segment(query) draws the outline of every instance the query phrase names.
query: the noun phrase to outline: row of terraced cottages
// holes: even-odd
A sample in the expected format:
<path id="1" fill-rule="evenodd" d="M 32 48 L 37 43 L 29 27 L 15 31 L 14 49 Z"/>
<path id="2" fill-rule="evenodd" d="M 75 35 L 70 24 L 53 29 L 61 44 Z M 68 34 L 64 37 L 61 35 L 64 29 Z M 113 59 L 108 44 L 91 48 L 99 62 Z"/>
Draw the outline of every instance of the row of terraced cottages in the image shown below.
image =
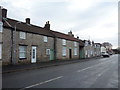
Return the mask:
<path id="1" fill-rule="evenodd" d="M 30 18 L 26 18 L 26 22 L 22 22 L 8 18 L 7 17 L 7 11 L 6 9 L 2 9 L 2 16 L 0 24 L 0 60 L 2 60 L 3 65 L 14 64 L 28 63 L 32 63 L 43 62 L 53 60 L 63 60 L 78 59 L 91 57 L 90 55 L 95 56 L 95 52 L 94 54 L 91 51 L 89 56 L 89 49 L 90 51 L 89 44 L 87 45 L 86 41 L 82 41 L 79 37 L 75 38 L 71 31 L 66 34 L 51 30 L 50 27 L 49 21 L 47 22 L 46 23 L 44 27 L 40 27 L 32 24 L 30 22 Z M 93 49 L 92 47 L 91 50 Z"/>

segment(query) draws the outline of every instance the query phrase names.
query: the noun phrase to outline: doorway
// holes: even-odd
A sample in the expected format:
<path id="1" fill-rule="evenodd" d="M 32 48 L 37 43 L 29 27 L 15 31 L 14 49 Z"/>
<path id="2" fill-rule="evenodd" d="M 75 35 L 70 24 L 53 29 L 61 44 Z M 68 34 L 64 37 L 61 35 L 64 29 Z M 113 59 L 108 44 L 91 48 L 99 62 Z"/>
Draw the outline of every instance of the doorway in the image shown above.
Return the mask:
<path id="1" fill-rule="evenodd" d="M 32 53 L 31 51 L 32 54 L 31 59 L 31 63 L 36 63 L 36 46 L 32 46 Z"/>
<path id="2" fill-rule="evenodd" d="M 72 49 L 69 49 L 69 57 L 71 60 L 72 56 Z"/>

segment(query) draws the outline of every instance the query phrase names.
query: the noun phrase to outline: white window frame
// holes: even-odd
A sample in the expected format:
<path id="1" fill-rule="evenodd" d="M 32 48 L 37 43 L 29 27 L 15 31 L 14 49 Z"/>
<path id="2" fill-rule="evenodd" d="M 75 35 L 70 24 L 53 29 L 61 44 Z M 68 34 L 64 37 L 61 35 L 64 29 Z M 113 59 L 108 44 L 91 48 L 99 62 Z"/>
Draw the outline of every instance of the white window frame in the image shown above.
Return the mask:
<path id="1" fill-rule="evenodd" d="M 19 32 L 20 38 L 21 39 L 26 39 L 26 32 L 19 31 L 21 32 Z"/>
<path id="2" fill-rule="evenodd" d="M 64 39 L 62 39 L 62 45 L 66 45 L 66 40 Z"/>
<path id="3" fill-rule="evenodd" d="M 85 46 L 88 46 L 88 41 L 85 41 Z"/>
<path id="4" fill-rule="evenodd" d="M 44 42 L 48 42 L 48 37 L 47 36 L 43 36 Z"/>
<path id="5" fill-rule="evenodd" d="M 0 59 L 2 59 L 2 44 L 0 44 Z"/>
<path id="6" fill-rule="evenodd" d="M 46 49 L 46 55 L 50 55 L 50 49 Z"/>
<path id="7" fill-rule="evenodd" d="M 66 49 L 68 48 L 64 47 L 62 49 L 62 56 L 66 56 L 66 52 L 67 50 Z"/>
<path id="8" fill-rule="evenodd" d="M 77 48 L 74 48 L 74 55 L 77 55 Z"/>
<path id="9" fill-rule="evenodd" d="M 20 59 L 27 58 L 27 46 L 25 46 L 21 45 L 20 47 L 19 45 L 19 57 Z M 24 54 L 24 56 L 21 56 L 21 54 Z M 21 49 L 22 47 L 23 49 L 24 50 Z"/>
<path id="10" fill-rule="evenodd" d="M 89 54 L 88 53 L 87 49 L 86 51 L 85 49 L 85 55 Z"/>
<path id="11" fill-rule="evenodd" d="M 77 46 L 77 42 L 74 42 L 74 46 Z"/>
<path id="12" fill-rule="evenodd" d="M 0 20 L 0 32 L 3 32 L 3 24 Z"/>

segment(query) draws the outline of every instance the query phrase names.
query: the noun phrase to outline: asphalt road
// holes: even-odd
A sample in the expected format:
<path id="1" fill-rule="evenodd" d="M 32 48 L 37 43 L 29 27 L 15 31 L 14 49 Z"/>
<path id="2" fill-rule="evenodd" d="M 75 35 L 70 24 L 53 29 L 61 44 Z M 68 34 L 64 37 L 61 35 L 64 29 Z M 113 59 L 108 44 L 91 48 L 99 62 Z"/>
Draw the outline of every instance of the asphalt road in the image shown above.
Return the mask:
<path id="1" fill-rule="evenodd" d="M 45 68 L 32 70 L 26 71 L 17 72 L 11 73 L 3 74 L 2 78 L 3 82 L 2 84 L 3 88 L 19 88 L 22 90 L 29 88 L 118 88 L 118 55 L 113 55 L 108 58 L 104 58 L 93 60 L 88 61 L 84 62 L 80 62 L 64 65 L 56 66 Z"/>

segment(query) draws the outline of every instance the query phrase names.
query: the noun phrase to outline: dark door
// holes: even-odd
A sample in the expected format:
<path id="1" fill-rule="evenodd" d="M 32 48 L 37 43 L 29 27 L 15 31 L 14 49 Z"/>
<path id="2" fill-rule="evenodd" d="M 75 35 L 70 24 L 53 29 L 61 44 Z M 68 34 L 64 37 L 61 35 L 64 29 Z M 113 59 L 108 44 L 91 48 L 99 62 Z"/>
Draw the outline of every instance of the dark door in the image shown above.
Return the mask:
<path id="1" fill-rule="evenodd" d="M 72 49 L 69 49 L 69 57 L 71 60 L 72 56 Z"/>

